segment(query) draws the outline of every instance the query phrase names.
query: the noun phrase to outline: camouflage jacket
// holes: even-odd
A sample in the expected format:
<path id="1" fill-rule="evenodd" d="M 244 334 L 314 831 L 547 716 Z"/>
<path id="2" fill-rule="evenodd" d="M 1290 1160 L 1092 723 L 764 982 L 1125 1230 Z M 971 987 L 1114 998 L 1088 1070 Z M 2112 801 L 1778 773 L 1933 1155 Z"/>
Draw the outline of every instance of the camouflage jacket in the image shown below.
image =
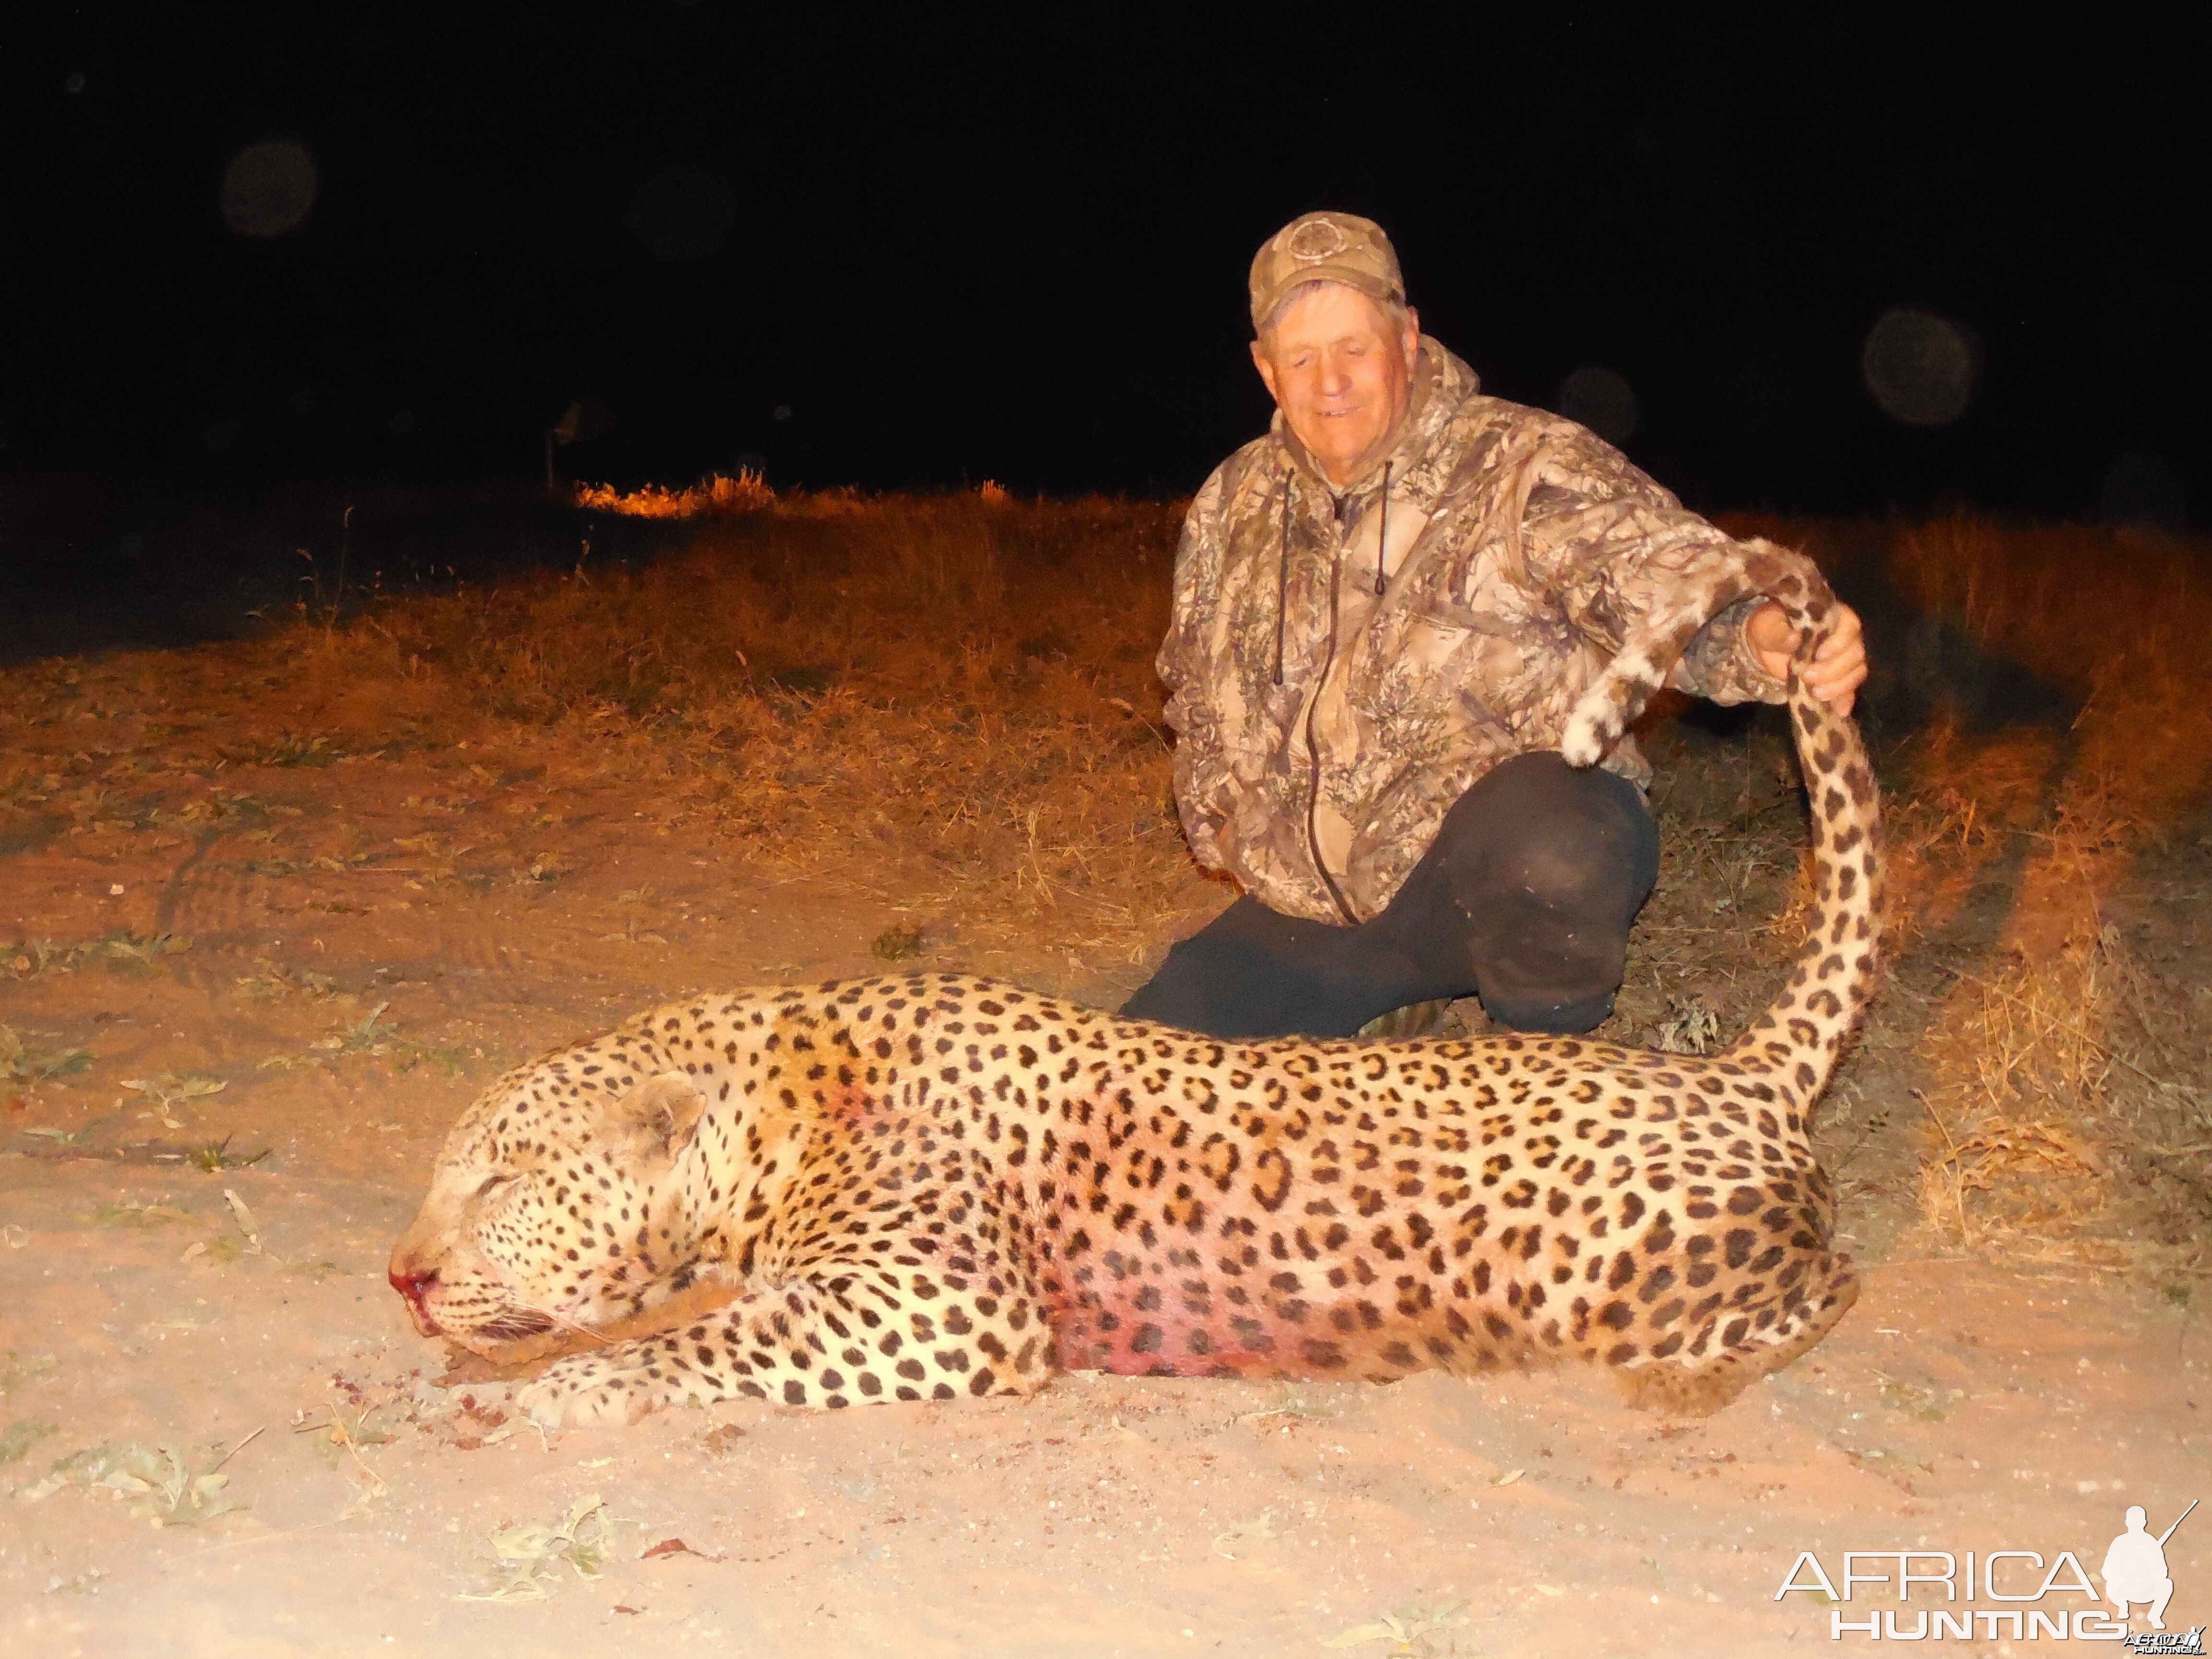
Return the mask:
<path id="1" fill-rule="evenodd" d="M 1176 560 L 1172 624 L 1157 659 L 1178 740 L 1174 767 L 1182 823 L 1193 853 L 1279 912 L 1338 923 L 1380 912 L 1432 841 L 1445 811 L 1475 779 L 1513 755 L 1556 747 L 1571 708 L 1648 605 L 1681 599 L 1741 565 L 1744 551 L 1583 428 L 1555 416 L 1482 395 L 1474 372 L 1433 340 L 1424 340 L 1414 371 L 1412 404 L 1399 441 L 1371 472 L 1341 491 L 1332 488 L 1281 420 L 1216 470 L 1192 502 Z M 1718 702 L 1781 701 L 1784 689 L 1759 666 L 1743 635 L 1749 599 L 1712 616 L 1669 674 L 1668 684 Z M 1650 767 L 1628 738 L 1604 764 L 1642 785 Z M 1378 592 L 1377 538 L 1388 538 Z"/>

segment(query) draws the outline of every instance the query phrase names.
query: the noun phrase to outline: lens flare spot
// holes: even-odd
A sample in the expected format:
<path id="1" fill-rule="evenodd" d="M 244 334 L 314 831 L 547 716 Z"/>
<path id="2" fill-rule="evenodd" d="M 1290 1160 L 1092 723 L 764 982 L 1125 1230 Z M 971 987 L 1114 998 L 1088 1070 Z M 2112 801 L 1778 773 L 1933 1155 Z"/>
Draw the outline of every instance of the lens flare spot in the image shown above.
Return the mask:
<path id="1" fill-rule="evenodd" d="M 1565 377 L 1559 389 L 1557 410 L 1615 446 L 1626 443 L 1638 429 L 1641 410 L 1634 391 L 1625 377 L 1611 368 L 1592 365 L 1577 368 Z"/>
<path id="2" fill-rule="evenodd" d="M 1954 422 L 1966 410 L 1977 375 L 1976 353 L 1971 336 L 1962 325 L 1921 309 L 1897 306 L 1882 313 L 1868 334 L 1862 354 L 1862 371 L 1868 389 L 1883 411 L 1903 424 L 1918 427 L 1939 427 Z"/>
<path id="3" fill-rule="evenodd" d="M 631 234 L 655 260 L 672 266 L 704 264 L 723 250 L 737 222 L 738 194 L 727 179 L 695 164 L 678 162 L 661 167 L 645 177 L 633 199 L 628 222 Z"/>
<path id="4" fill-rule="evenodd" d="M 259 239 L 276 238 L 295 229 L 306 218 L 317 199 L 319 183 L 314 161 L 303 145 L 290 139 L 273 139 L 250 145 L 235 154 L 225 167 L 219 203 L 225 224 L 237 234 Z"/>

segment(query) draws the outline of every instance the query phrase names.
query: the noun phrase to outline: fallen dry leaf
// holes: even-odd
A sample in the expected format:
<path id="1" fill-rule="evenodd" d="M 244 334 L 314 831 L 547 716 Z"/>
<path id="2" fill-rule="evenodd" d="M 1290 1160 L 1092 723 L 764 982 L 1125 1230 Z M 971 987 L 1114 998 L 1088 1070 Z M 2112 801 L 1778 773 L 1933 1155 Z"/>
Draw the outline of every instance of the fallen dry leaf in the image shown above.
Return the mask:
<path id="1" fill-rule="evenodd" d="M 698 1551 L 679 1538 L 667 1538 L 656 1543 L 641 1552 L 638 1559 L 642 1560 L 685 1553 L 712 1562 L 722 1561 L 722 1556 Z"/>

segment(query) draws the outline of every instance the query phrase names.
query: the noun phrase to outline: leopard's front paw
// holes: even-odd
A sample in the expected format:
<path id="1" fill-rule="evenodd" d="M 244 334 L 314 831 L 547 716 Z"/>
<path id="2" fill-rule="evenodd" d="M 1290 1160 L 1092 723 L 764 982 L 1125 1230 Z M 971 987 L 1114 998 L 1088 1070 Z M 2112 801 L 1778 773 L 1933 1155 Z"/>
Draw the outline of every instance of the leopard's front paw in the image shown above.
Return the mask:
<path id="1" fill-rule="evenodd" d="M 656 1382 L 642 1370 L 629 1371 L 598 1355 L 575 1356 L 556 1363 L 538 1378 L 515 1391 L 515 1405 L 542 1429 L 632 1424 L 664 1402 L 655 1397 Z"/>

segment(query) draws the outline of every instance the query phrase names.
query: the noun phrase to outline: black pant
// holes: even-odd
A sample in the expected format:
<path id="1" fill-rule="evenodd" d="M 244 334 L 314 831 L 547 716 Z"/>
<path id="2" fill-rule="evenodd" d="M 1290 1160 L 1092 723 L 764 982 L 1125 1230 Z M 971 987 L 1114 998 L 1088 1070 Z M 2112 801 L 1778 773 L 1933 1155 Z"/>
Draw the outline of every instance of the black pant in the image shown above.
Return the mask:
<path id="1" fill-rule="evenodd" d="M 1492 1019 L 1514 1029 L 1551 1033 L 1586 1032 L 1607 1017 L 1623 977 L 1629 926 L 1656 881 L 1658 831 L 1638 789 L 1604 770 L 1575 771 L 1555 752 L 1522 755 L 1497 767 L 1468 788 L 1444 817 L 1436 840 L 1382 913 L 1360 926 L 1343 927 L 1284 916 L 1243 896 L 1200 933 L 1172 947 L 1159 971 L 1124 1005 L 1125 1014 L 1216 1036 L 1350 1036 L 1378 1015 L 1410 1003 L 1478 994 Z"/>

